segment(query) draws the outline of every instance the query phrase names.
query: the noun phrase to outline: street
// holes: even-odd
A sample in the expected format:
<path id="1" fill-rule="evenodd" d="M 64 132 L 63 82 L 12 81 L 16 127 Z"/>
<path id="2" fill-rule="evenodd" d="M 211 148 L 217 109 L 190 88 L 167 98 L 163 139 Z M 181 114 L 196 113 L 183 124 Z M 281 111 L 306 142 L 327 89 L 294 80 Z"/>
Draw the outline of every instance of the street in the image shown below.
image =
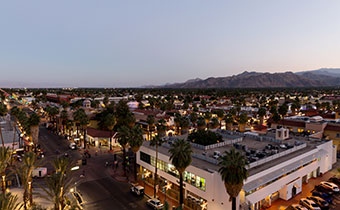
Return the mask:
<path id="1" fill-rule="evenodd" d="M 97 210 L 132 209 L 149 209 L 146 205 L 146 198 L 134 196 L 129 190 L 129 184 L 119 182 L 112 178 L 108 172 L 108 170 L 105 166 L 105 162 L 113 159 L 112 154 L 106 153 L 98 153 L 98 157 L 91 152 L 92 157 L 87 159 L 87 165 L 84 166 L 80 165 L 80 169 L 76 171 L 72 176 L 75 183 L 76 189 L 81 195 L 84 201 L 84 209 L 89 210 Z M 69 142 L 65 139 L 49 132 L 46 128 L 40 127 L 39 143 L 44 151 L 45 155 L 44 161 L 49 173 L 53 170 L 53 168 L 50 162 L 59 155 L 63 155 L 66 151 L 74 162 L 81 160 L 82 154 L 80 150 L 70 150 L 68 146 Z M 85 173 L 85 177 L 81 178 L 80 174 Z M 61 154 L 55 154 L 57 149 Z"/>

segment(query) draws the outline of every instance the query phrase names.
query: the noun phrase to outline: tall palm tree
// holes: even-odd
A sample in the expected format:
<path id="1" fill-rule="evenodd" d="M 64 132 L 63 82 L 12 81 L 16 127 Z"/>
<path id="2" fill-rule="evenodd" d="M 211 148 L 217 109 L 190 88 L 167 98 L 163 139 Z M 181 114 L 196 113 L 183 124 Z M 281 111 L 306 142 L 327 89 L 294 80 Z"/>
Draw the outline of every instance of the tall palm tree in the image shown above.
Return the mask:
<path id="1" fill-rule="evenodd" d="M 4 193 L 0 195 L 0 209 L 3 210 L 20 210 L 22 207 L 22 203 L 21 205 L 18 201 L 18 196 L 16 195 L 11 195 L 11 193 Z"/>
<path id="2" fill-rule="evenodd" d="M 60 117 L 62 125 L 63 126 L 62 133 L 65 134 L 65 130 L 66 130 L 65 128 L 68 121 L 68 114 L 66 110 L 64 110 L 60 113 Z"/>
<path id="3" fill-rule="evenodd" d="M 136 154 L 142 145 L 144 141 L 143 136 L 143 132 L 140 126 L 136 125 L 131 129 L 131 137 L 128 141 L 129 144 L 134 154 L 134 177 L 136 182 L 137 180 L 137 167 L 136 158 Z"/>
<path id="4" fill-rule="evenodd" d="M 219 121 L 219 127 L 221 130 L 222 124 L 222 120 L 224 119 L 225 115 L 224 111 L 220 109 L 216 111 L 217 116 Z"/>
<path id="5" fill-rule="evenodd" d="M 2 193 L 5 194 L 6 190 L 6 170 L 8 167 L 10 163 L 11 157 L 11 151 L 9 147 L 0 147 L 0 173 L 2 177 Z"/>
<path id="6" fill-rule="evenodd" d="M 130 137 L 131 137 L 131 131 L 130 127 L 123 125 L 125 126 L 121 126 L 123 127 L 118 128 L 118 136 L 117 134 L 119 144 L 121 145 L 123 153 L 123 160 L 124 174 L 126 177 L 126 149 L 128 145 Z"/>
<path id="7" fill-rule="evenodd" d="M 245 126 L 248 120 L 248 117 L 246 113 L 242 113 L 239 117 L 238 121 L 239 125 L 239 130 L 240 132 L 244 132 L 245 130 Z"/>
<path id="8" fill-rule="evenodd" d="M 165 120 L 164 119 L 160 119 L 158 122 L 157 127 L 157 134 L 161 137 L 165 136 L 166 135 L 166 131 L 167 127 L 165 124 Z"/>
<path id="9" fill-rule="evenodd" d="M 38 143 L 39 129 L 40 120 L 40 116 L 35 113 L 33 113 L 29 118 L 30 132 L 32 139 L 33 143 L 36 144 Z"/>
<path id="10" fill-rule="evenodd" d="M 148 130 L 148 140 L 151 140 L 151 131 L 152 133 L 151 129 L 154 127 L 155 119 L 153 115 L 149 115 L 147 116 Z"/>
<path id="11" fill-rule="evenodd" d="M 230 197 L 229 201 L 232 201 L 232 210 L 236 210 L 236 199 L 243 186 L 244 182 L 247 178 L 248 176 L 248 172 L 246 168 L 247 164 L 247 161 L 245 157 L 239 152 L 237 152 L 234 148 L 229 151 L 226 151 L 224 155 L 220 159 L 219 165 L 220 165 L 219 173 L 220 173 L 223 182 L 224 182 L 226 190 Z"/>
<path id="12" fill-rule="evenodd" d="M 8 110 L 7 109 L 6 105 L 1 102 L 0 105 L 0 118 L 4 117 L 7 113 Z M 2 143 L 3 148 L 4 146 L 4 141 L 2 133 L 1 124 L 0 125 L 0 135 Z"/>
<path id="13" fill-rule="evenodd" d="M 89 122 L 88 116 L 87 115 L 84 109 L 81 108 L 79 109 L 74 113 L 74 117 L 75 119 L 79 124 L 83 131 L 83 137 L 84 149 L 86 149 L 86 144 L 87 144 L 86 140 L 87 126 Z"/>
<path id="14" fill-rule="evenodd" d="M 225 117 L 224 120 L 226 124 L 226 129 L 228 130 L 232 130 L 232 126 L 233 126 L 234 119 L 232 115 L 233 114 L 228 113 Z"/>
<path id="15" fill-rule="evenodd" d="M 23 164 L 19 170 L 19 173 L 21 177 L 22 183 L 22 184 L 24 187 L 24 192 L 23 196 L 24 206 L 25 210 L 26 210 L 33 204 L 32 187 L 32 183 L 33 179 L 32 178 L 32 174 L 33 170 L 37 167 L 38 164 L 36 154 L 32 152 L 28 152 L 24 154 L 22 161 Z"/>
<path id="16" fill-rule="evenodd" d="M 106 128 L 110 131 L 110 145 L 109 147 L 111 152 L 112 148 L 112 131 L 114 127 L 116 124 L 116 120 L 114 115 L 110 113 L 106 115 L 105 115 L 103 123 Z"/>
<path id="17" fill-rule="evenodd" d="M 169 150 L 170 155 L 171 153 L 170 160 L 175 167 L 179 173 L 180 183 L 180 204 L 182 207 L 184 202 L 183 195 L 183 174 L 186 168 L 190 165 L 192 161 L 192 157 L 191 156 L 192 150 L 191 146 L 189 142 L 183 139 L 178 139 L 172 144 L 170 149 Z"/>
<path id="18" fill-rule="evenodd" d="M 263 119 L 266 114 L 266 109 L 263 107 L 259 108 L 259 109 L 257 113 L 260 119 L 260 125 L 263 125 Z"/>
<path id="19" fill-rule="evenodd" d="M 150 140 L 150 146 L 155 147 L 156 151 L 155 167 L 154 184 L 154 196 L 156 199 L 156 186 L 158 182 L 157 168 L 158 158 L 158 147 L 162 145 L 163 141 L 161 137 L 158 135 L 155 136 L 155 137 Z"/>
<path id="20" fill-rule="evenodd" d="M 209 112 L 205 112 L 204 114 L 204 118 L 206 122 L 207 127 L 209 128 L 209 123 L 212 117 L 212 114 Z"/>

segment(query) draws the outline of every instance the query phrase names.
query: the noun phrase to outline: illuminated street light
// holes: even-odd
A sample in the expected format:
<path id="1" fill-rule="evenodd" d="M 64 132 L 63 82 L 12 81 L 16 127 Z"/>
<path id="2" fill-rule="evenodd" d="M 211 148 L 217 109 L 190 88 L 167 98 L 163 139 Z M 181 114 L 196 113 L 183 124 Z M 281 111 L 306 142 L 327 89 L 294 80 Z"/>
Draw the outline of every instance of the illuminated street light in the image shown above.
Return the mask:
<path id="1" fill-rule="evenodd" d="M 203 210 L 207 209 L 207 202 L 205 202 L 200 205 L 202 209 Z"/>

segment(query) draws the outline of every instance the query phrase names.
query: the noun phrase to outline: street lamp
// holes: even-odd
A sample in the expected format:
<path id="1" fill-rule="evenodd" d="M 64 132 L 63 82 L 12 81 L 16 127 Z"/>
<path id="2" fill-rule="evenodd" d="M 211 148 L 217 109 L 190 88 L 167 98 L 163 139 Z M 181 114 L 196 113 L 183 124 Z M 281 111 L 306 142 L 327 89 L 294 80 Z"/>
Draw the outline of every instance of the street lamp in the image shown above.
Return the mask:
<path id="1" fill-rule="evenodd" d="M 164 186 L 165 196 L 165 202 L 166 200 L 167 194 L 167 190 L 171 189 L 172 185 L 171 183 L 166 183 L 168 184 Z"/>
<path id="2" fill-rule="evenodd" d="M 202 210 L 205 210 L 207 207 L 207 202 L 203 202 L 200 206 L 201 206 Z"/>
<path id="3" fill-rule="evenodd" d="M 146 173 L 145 171 L 144 178 L 144 191 L 145 189 L 145 182 L 146 178 L 148 178 L 149 177 L 151 173 L 148 171 Z"/>

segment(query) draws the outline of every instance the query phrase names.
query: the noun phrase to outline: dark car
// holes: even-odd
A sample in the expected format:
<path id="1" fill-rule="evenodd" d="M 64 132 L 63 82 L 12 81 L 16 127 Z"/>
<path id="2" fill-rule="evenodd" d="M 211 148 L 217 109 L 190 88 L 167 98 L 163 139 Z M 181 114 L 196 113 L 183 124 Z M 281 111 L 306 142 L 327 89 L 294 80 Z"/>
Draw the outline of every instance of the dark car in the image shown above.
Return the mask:
<path id="1" fill-rule="evenodd" d="M 333 190 L 329 188 L 327 188 L 321 185 L 316 185 L 315 188 L 317 191 L 326 193 L 330 195 L 334 194 L 333 193 Z"/>
<path id="2" fill-rule="evenodd" d="M 320 207 L 322 208 L 320 209 L 325 209 L 325 210 L 329 209 L 329 203 L 323 199 L 319 197 L 315 196 L 311 196 L 306 199 L 308 199 L 313 201 Z"/>
<path id="3" fill-rule="evenodd" d="M 335 177 L 331 177 L 328 181 L 333 183 L 339 186 L 340 186 L 340 178 Z"/>
<path id="4" fill-rule="evenodd" d="M 316 196 L 321 198 L 325 200 L 326 201 L 331 204 L 332 202 L 332 198 L 326 193 L 317 191 L 313 191 L 312 194 L 312 196 Z"/>

